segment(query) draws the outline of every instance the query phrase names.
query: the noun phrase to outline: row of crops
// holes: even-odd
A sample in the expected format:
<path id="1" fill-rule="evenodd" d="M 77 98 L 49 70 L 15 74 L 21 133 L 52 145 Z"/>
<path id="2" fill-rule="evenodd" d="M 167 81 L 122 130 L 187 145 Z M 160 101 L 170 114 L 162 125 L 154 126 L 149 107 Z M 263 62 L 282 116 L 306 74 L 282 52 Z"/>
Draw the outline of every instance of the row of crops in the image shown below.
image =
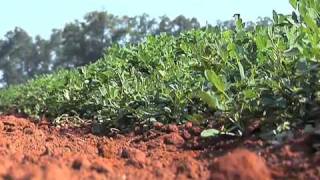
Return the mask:
<path id="1" fill-rule="evenodd" d="M 236 20 L 236 30 L 223 30 L 216 28 L 209 28 L 186 32 L 177 37 L 163 34 L 157 37 L 149 36 L 144 43 L 134 46 L 129 45 L 122 47 L 115 45 L 109 49 L 107 55 L 96 63 L 72 70 L 62 70 L 53 74 L 38 77 L 23 85 L 9 87 L 0 91 L 0 111 L 4 113 L 15 112 L 27 115 L 35 119 L 45 116 L 54 122 L 59 123 L 65 120 L 81 123 L 88 118 L 105 129 L 112 127 L 123 129 L 129 128 L 137 123 L 146 124 L 158 121 L 164 123 L 190 121 L 205 122 L 208 116 L 215 118 L 209 118 L 224 123 L 217 132 L 224 132 L 242 135 L 253 119 L 259 119 L 265 128 L 275 133 L 283 131 L 292 126 L 313 122 L 320 99 L 319 69 L 320 53 L 320 0 L 306 0 L 302 1 L 290 0 L 291 5 L 297 10 L 290 15 L 284 15 L 273 12 L 273 25 L 268 27 L 258 26 L 250 30 L 246 29 L 241 19 Z"/>

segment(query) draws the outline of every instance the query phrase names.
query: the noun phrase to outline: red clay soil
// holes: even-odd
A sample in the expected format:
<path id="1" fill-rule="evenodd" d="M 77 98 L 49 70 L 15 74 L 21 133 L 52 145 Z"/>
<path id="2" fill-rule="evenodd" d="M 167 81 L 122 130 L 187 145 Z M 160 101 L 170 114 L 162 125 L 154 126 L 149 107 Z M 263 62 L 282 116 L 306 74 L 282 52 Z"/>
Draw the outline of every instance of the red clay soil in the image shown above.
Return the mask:
<path id="1" fill-rule="evenodd" d="M 270 145 L 254 137 L 241 138 L 222 137 L 210 139 L 201 139 L 199 136 L 201 129 L 189 123 L 179 126 L 171 125 L 167 126 L 157 125 L 154 129 L 140 134 L 134 133 L 112 137 L 98 136 L 92 135 L 89 128 L 58 128 L 45 123 L 33 123 L 28 120 L 11 116 L 0 116 L 0 178 L 5 179 L 97 179 L 119 179 L 123 180 L 130 179 L 214 179 L 221 180 L 225 179 L 238 180 L 299 179 L 320 179 L 320 153 L 311 148 L 320 137 L 304 135 L 282 145 Z"/>

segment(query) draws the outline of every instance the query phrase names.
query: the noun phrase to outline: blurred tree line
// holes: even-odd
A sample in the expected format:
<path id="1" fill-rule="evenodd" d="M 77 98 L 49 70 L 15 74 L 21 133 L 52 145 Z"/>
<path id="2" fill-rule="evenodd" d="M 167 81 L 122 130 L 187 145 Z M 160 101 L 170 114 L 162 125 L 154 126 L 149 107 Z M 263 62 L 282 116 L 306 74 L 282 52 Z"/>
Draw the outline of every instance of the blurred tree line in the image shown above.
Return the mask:
<path id="1" fill-rule="evenodd" d="M 14 30 L 7 32 L 4 39 L 0 39 L 0 84 L 3 86 L 22 83 L 36 75 L 52 72 L 59 68 L 71 68 L 81 66 L 93 62 L 102 57 L 108 47 L 115 43 L 124 44 L 128 43 L 135 44 L 141 42 L 148 35 L 157 35 L 161 33 L 165 33 L 177 35 L 183 31 L 190 30 L 196 28 L 201 28 L 200 24 L 196 18 L 187 18 L 182 15 L 172 19 L 164 15 L 158 19 L 151 18 L 146 14 L 139 16 L 130 17 L 126 16 L 119 17 L 105 12 L 99 12 L 95 11 L 85 15 L 84 20 L 80 21 L 77 20 L 71 23 L 66 24 L 63 29 L 54 29 L 49 39 L 44 39 L 39 36 L 33 38 L 28 35 L 28 33 L 21 28 L 17 27 Z M 221 28 L 234 28 L 234 20 L 219 22 L 216 25 Z M 268 18 L 260 18 L 259 22 L 266 25 L 272 21 Z M 252 27 L 253 23 L 247 25 Z"/>

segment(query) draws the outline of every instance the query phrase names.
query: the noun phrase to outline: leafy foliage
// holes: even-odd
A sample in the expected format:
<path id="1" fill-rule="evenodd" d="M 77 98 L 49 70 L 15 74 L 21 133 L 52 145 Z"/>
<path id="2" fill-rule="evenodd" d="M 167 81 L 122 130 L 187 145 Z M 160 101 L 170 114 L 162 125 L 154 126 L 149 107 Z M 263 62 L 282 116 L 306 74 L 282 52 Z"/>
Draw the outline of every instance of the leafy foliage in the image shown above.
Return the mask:
<path id="1" fill-rule="evenodd" d="M 236 20 L 236 30 L 228 30 L 220 33 L 221 37 L 217 42 L 219 46 L 215 50 L 217 54 L 213 61 L 221 61 L 213 65 L 207 73 L 206 77 L 212 86 L 211 91 L 203 91 L 201 94 L 202 99 L 211 107 L 226 114 L 231 123 L 227 123 L 221 130 L 226 131 L 231 131 L 238 130 L 238 134 L 242 134 L 250 123 L 251 118 L 259 117 L 271 130 L 276 129 L 275 133 L 280 132 L 279 128 L 285 130 L 294 125 L 300 123 L 306 123 L 306 121 L 315 120 L 312 115 L 319 105 L 319 29 L 319 10 L 319 2 L 315 0 L 308 1 L 289 1 L 299 11 L 300 17 L 294 12 L 287 16 L 273 12 L 273 25 L 267 28 L 256 26 L 253 31 L 244 31 L 241 19 Z M 286 129 L 281 128 L 286 124 Z M 223 104 L 223 108 L 219 107 Z"/>
<path id="2" fill-rule="evenodd" d="M 58 120 L 65 119 L 66 115 L 84 119 L 92 119 L 109 127 L 114 127 L 123 129 L 136 123 L 146 124 L 155 120 L 166 123 L 174 121 L 191 120 L 209 112 L 215 113 L 215 120 L 223 122 L 223 126 L 218 129 L 204 131 L 202 136 L 213 136 L 221 134 L 242 135 L 251 123 L 252 119 L 259 118 L 264 127 L 277 133 L 287 129 L 296 124 L 314 120 L 312 114 L 319 105 L 319 73 L 320 45 L 319 21 L 320 3 L 316 0 L 290 1 L 300 14 L 284 15 L 273 12 L 273 24 L 269 26 L 259 25 L 248 29 L 238 16 L 233 29 L 227 29 L 216 27 L 189 31 L 176 36 L 161 34 L 157 36 L 148 36 L 143 44 L 121 46 L 115 45 L 108 50 L 108 54 L 94 64 L 71 70 L 62 70 L 54 74 L 42 76 L 30 81 L 24 85 L 10 87 L 0 92 L 0 109 L 5 113 L 15 108 L 20 113 L 24 113 L 37 118 L 42 115 Z"/>
<path id="3" fill-rule="evenodd" d="M 188 35 L 177 38 L 167 35 L 161 35 L 158 37 L 149 36 L 145 43 L 135 46 L 121 47 L 116 45 L 108 50 L 109 54 L 94 64 L 72 70 L 62 70 L 54 74 L 50 75 L 41 76 L 30 81 L 24 85 L 10 87 L 0 93 L 1 102 L 0 107 L 3 111 L 7 111 L 12 108 L 16 108 L 19 113 L 24 113 L 39 119 L 41 114 L 53 119 L 64 114 L 89 119 L 94 119 L 98 122 L 103 122 L 113 127 L 129 126 L 136 122 L 149 121 L 155 118 L 157 121 L 167 122 L 186 118 L 187 111 L 195 111 L 190 106 L 196 101 L 193 101 L 193 92 L 199 91 L 204 81 L 203 73 L 199 70 L 194 70 L 195 67 L 201 64 L 201 60 L 194 59 L 195 54 L 186 55 L 181 47 L 184 46 L 190 48 L 191 42 L 186 44 L 185 39 L 191 37 L 196 41 L 202 41 L 201 34 L 205 36 L 204 32 L 189 32 Z M 194 44 L 194 48 L 202 49 L 202 47 Z"/>

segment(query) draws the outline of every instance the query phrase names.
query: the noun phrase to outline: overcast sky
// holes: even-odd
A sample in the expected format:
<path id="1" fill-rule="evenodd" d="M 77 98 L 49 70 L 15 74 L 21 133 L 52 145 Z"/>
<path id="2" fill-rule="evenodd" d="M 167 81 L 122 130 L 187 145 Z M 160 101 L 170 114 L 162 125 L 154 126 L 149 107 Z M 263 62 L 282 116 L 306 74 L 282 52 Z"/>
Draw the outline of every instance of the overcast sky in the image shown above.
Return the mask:
<path id="1" fill-rule="evenodd" d="M 206 21 L 214 25 L 217 20 L 228 20 L 232 18 L 233 14 L 240 13 L 242 18 L 246 21 L 250 20 L 255 21 L 259 16 L 263 17 L 272 15 L 272 10 L 276 10 L 277 12 L 286 14 L 291 13 L 292 10 L 288 0 L 157 0 L 70 0 L 3 0 L 0 5 L 0 38 L 3 38 L 6 32 L 13 29 L 17 26 L 22 28 L 27 31 L 30 35 L 34 36 L 39 34 L 43 37 L 48 38 L 53 28 L 62 28 L 65 23 L 74 21 L 76 19 L 82 20 L 83 16 L 88 12 L 96 10 L 102 10 L 119 16 L 126 15 L 134 16 L 146 13 L 154 17 L 166 15 L 172 18 L 182 14 L 188 17 L 196 17 L 204 25 Z"/>

